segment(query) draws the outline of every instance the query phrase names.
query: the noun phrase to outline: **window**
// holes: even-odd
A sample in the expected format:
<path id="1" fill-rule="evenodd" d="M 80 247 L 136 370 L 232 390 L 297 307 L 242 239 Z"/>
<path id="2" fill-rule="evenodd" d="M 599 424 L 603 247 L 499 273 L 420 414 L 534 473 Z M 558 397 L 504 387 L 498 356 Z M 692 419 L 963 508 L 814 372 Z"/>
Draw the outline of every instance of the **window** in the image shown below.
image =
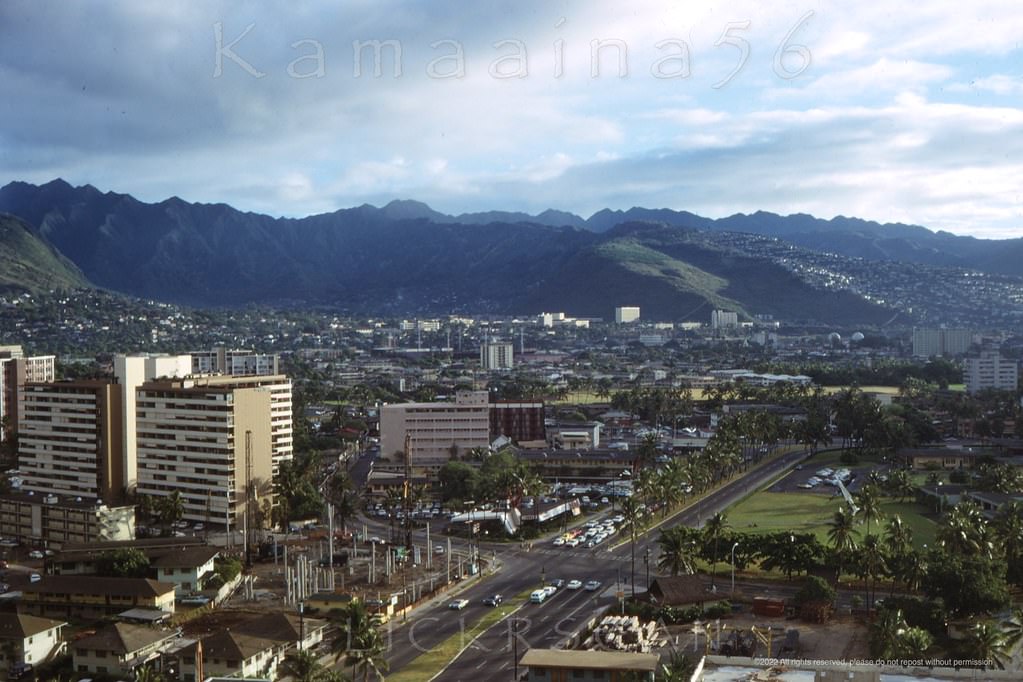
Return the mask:
<path id="1" fill-rule="evenodd" d="M 572 669 L 572 677 L 576 679 L 580 679 L 585 677 L 585 671 L 581 669 Z"/>
<path id="2" fill-rule="evenodd" d="M 226 667 L 230 669 L 233 669 L 238 667 L 238 661 L 229 659 L 226 662 Z"/>
<path id="3" fill-rule="evenodd" d="M 95 657 L 98 658 L 105 658 L 107 652 L 103 650 L 96 650 L 95 653 Z"/>

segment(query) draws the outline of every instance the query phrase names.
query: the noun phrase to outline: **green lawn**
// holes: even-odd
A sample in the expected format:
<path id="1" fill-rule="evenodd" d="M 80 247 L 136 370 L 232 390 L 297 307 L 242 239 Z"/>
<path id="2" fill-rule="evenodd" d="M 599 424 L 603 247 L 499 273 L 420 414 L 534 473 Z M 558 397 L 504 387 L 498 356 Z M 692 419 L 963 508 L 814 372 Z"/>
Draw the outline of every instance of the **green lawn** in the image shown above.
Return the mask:
<path id="1" fill-rule="evenodd" d="M 841 498 L 813 493 L 775 493 L 762 491 L 752 495 L 727 510 L 726 516 L 734 531 L 762 534 L 780 531 L 807 533 L 814 533 L 823 544 L 827 545 L 829 522 L 833 515 L 844 503 Z M 933 543 L 937 525 L 924 515 L 926 511 L 922 506 L 913 502 L 902 502 L 886 499 L 881 504 L 886 518 L 897 513 L 906 525 L 912 528 L 915 546 Z M 861 524 L 859 534 L 864 535 L 867 527 Z M 872 524 L 871 532 L 875 532 L 876 526 Z M 882 527 L 886 520 L 881 520 Z"/>

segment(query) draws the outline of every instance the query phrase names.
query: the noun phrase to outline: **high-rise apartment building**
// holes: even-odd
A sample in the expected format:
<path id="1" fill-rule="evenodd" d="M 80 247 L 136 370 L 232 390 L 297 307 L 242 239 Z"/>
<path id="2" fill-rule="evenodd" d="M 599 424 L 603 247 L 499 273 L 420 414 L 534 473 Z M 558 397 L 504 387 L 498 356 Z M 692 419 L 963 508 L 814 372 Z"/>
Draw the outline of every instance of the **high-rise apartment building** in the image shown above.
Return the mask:
<path id="1" fill-rule="evenodd" d="M 114 374 L 121 392 L 122 418 L 122 443 L 121 458 L 126 490 L 134 490 L 137 482 L 136 443 L 136 389 L 147 381 L 159 378 L 181 378 L 189 375 L 191 371 L 192 359 L 190 355 L 139 355 L 131 356 L 117 355 L 114 359 Z"/>
<path id="2" fill-rule="evenodd" d="M 633 322 L 640 319 L 640 307 L 636 306 L 615 307 L 615 322 L 618 324 L 623 324 Z"/>
<path id="3" fill-rule="evenodd" d="M 966 329 L 914 328 L 912 335 L 912 354 L 916 357 L 929 357 L 962 355 L 968 352 L 973 342 L 973 331 Z"/>
<path id="4" fill-rule="evenodd" d="M 272 393 L 270 388 L 253 384 L 243 386 L 232 383 L 233 377 L 198 377 L 175 380 L 149 381 L 138 388 L 136 404 L 137 424 L 138 494 L 167 498 L 177 492 L 182 502 L 184 520 L 225 523 L 233 527 L 240 526 L 248 498 L 258 505 L 268 496 L 272 500 L 271 483 L 273 462 Z"/>
<path id="5" fill-rule="evenodd" d="M 222 374 L 236 376 L 250 376 L 273 375 L 279 374 L 279 356 L 275 354 L 258 354 L 251 350 L 230 350 L 220 346 L 208 351 L 191 352 L 191 374 Z"/>
<path id="6" fill-rule="evenodd" d="M 719 329 L 734 328 L 738 326 L 738 316 L 737 312 L 714 309 L 711 314 L 711 328 L 717 330 Z"/>
<path id="7" fill-rule="evenodd" d="M 997 350 L 984 350 L 978 356 L 965 358 L 963 372 L 967 392 L 972 394 L 987 389 L 1014 391 L 1018 388 L 1019 369 L 1017 361 L 1004 358 Z"/>
<path id="8" fill-rule="evenodd" d="M 23 480 L 21 490 L 39 495 L 63 495 L 101 500 L 110 504 L 120 500 L 124 493 L 121 392 L 115 383 L 92 380 L 25 384 L 23 391 L 23 413 L 20 421 L 18 461 Z"/>
<path id="9" fill-rule="evenodd" d="M 21 346 L 17 345 L 0 346 L 0 442 L 10 433 L 18 432 L 21 408 L 20 397 L 22 387 L 29 382 L 50 382 L 55 380 L 55 356 L 51 355 L 30 357 L 25 357 Z"/>
<path id="10" fill-rule="evenodd" d="M 480 344 L 480 361 L 482 369 L 486 370 L 513 369 L 513 344 L 509 342 L 487 341 Z"/>

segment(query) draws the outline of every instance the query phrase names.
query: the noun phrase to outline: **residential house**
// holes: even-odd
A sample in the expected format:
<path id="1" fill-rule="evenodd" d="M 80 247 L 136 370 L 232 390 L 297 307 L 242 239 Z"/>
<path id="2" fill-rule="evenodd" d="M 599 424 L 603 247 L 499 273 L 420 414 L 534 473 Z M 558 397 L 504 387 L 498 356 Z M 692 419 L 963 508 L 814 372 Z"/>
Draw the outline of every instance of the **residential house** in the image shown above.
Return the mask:
<path id="1" fill-rule="evenodd" d="M 314 647 L 322 641 L 328 625 L 325 621 L 277 612 L 252 616 L 228 628 L 222 628 L 175 652 L 180 682 L 197 682 L 197 670 L 201 669 L 203 680 L 209 677 L 276 678 L 278 668 L 288 653 L 300 646 L 304 650 Z"/>
<path id="2" fill-rule="evenodd" d="M 133 676 L 133 671 L 140 666 L 158 658 L 163 649 L 181 635 L 178 630 L 158 629 L 150 626 L 121 623 L 113 623 L 102 628 L 93 634 L 76 641 L 71 645 L 74 670 L 78 673 L 87 673 L 125 678 Z"/>
<path id="3" fill-rule="evenodd" d="M 147 608 L 174 612 L 175 584 L 148 579 L 78 576 L 45 575 L 38 581 L 29 583 L 23 590 L 18 610 L 40 616 L 54 616 L 76 621 L 101 619 L 134 608 Z"/>
<path id="4" fill-rule="evenodd" d="M 0 612 L 0 676 L 6 677 L 7 673 L 31 669 L 63 652 L 65 646 L 61 636 L 61 630 L 68 623 L 58 620 L 53 620 L 10 612 Z"/>

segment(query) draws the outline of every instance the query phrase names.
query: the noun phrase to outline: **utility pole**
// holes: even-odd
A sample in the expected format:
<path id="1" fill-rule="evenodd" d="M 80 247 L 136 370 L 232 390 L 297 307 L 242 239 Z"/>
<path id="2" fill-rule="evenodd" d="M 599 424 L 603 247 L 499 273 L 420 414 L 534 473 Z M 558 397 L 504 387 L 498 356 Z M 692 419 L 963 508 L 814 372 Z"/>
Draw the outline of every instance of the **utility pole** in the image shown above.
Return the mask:
<path id="1" fill-rule="evenodd" d="M 249 549 L 249 518 L 251 495 L 251 430 L 246 430 L 245 435 L 245 505 L 243 515 L 243 551 L 246 567 L 251 569 L 252 565 L 251 557 Z"/>

